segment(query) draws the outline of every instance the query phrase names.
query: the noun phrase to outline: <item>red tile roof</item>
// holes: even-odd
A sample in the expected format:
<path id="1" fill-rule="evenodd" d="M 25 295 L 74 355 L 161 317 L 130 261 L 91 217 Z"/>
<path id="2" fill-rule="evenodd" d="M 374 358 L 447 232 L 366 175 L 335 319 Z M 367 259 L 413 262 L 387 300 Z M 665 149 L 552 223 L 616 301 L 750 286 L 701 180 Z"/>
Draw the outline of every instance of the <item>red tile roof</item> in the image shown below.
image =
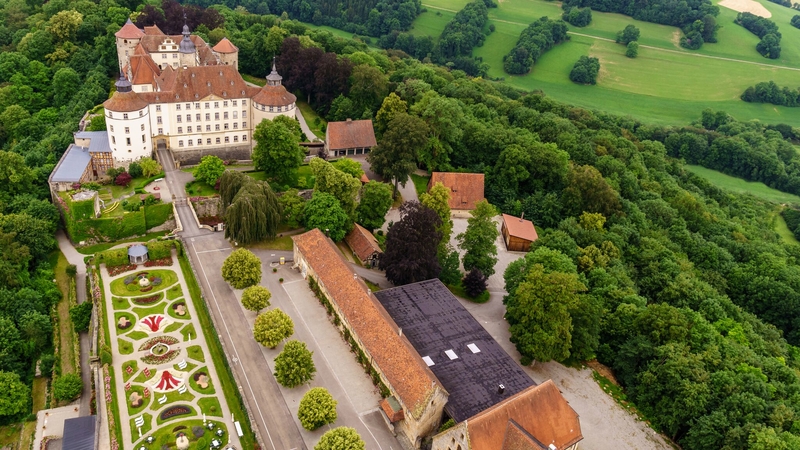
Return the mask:
<path id="1" fill-rule="evenodd" d="M 538 239 L 538 235 L 535 229 L 534 225 L 531 221 L 505 214 L 502 214 L 502 219 L 505 224 L 510 236 L 516 237 L 533 242 Z"/>
<path id="2" fill-rule="evenodd" d="M 533 386 L 467 420 L 471 450 L 489 450 L 506 449 L 504 443 L 511 427 L 508 427 L 510 420 L 517 424 L 546 448 L 552 443 L 557 449 L 564 449 L 583 439 L 578 415 L 564 398 L 551 379 L 537 386 Z M 518 446 L 509 446 L 508 450 L 535 448 L 522 446 L 517 431 L 511 430 L 511 442 Z"/>
<path id="3" fill-rule="evenodd" d="M 275 86 L 266 85 L 259 90 L 259 91 L 252 99 L 252 101 L 261 105 L 272 106 L 288 106 L 296 102 L 296 96 L 287 91 L 285 87 L 281 85 Z"/>
<path id="4" fill-rule="evenodd" d="M 372 122 L 371 120 L 354 120 L 338 122 L 328 122 L 326 135 L 328 148 L 334 150 L 356 148 L 370 148 L 377 145 Z"/>
<path id="5" fill-rule="evenodd" d="M 374 252 L 382 253 L 377 240 L 373 234 L 359 224 L 355 224 L 353 229 L 345 238 L 346 243 L 347 243 L 359 259 L 363 261 L 370 257 Z"/>
<path id="6" fill-rule="evenodd" d="M 156 79 L 162 72 L 149 55 L 136 55 L 136 54 L 130 57 L 130 79 L 132 84 L 137 85 L 147 84 L 154 85 Z"/>
<path id="7" fill-rule="evenodd" d="M 139 94 L 131 91 L 123 93 L 119 92 L 115 92 L 110 99 L 106 100 L 103 104 L 106 110 L 116 112 L 129 112 L 141 110 L 148 106 L 148 102 L 142 99 Z"/>
<path id="8" fill-rule="evenodd" d="M 154 24 L 153 26 L 145 26 L 144 29 L 144 34 L 149 35 L 157 35 L 164 36 L 165 34 L 158 26 Z"/>
<path id="9" fill-rule="evenodd" d="M 440 182 L 450 190 L 450 198 L 449 205 L 452 210 L 471 210 L 475 208 L 475 204 L 484 199 L 484 174 L 474 173 L 433 172 L 429 184 L 429 188 Z"/>
<path id="10" fill-rule="evenodd" d="M 359 279 L 353 277 L 354 270 L 344 260 L 332 242 L 317 228 L 301 235 L 292 236 L 296 250 L 301 254 L 317 275 L 319 284 L 325 288 L 351 328 L 362 343 L 366 351 L 389 382 L 390 387 L 411 415 L 419 419 L 434 392 L 434 386 L 439 386 L 436 378 L 405 337 L 399 336 L 397 326 L 374 296 L 367 293 L 367 286 Z"/>
<path id="11" fill-rule="evenodd" d="M 128 20 L 119 31 L 115 33 L 115 37 L 123 39 L 139 39 L 144 36 L 144 32 L 135 26 L 129 18 Z"/>
<path id="12" fill-rule="evenodd" d="M 231 99 L 247 97 L 251 97 L 260 89 L 247 85 L 235 67 L 222 65 L 216 66 L 201 66 L 173 69 L 168 66 L 156 80 L 156 84 L 161 88 L 159 92 L 140 93 L 139 96 L 150 103 L 164 103 L 188 101 L 198 101 L 212 95 L 225 99 Z"/>
<path id="13" fill-rule="evenodd" d="M 238 52 L 239 49 L 234 45 L 225 37 L 220 41 L 213 47 L 213 51 L 220 53 L 233 53 Z"/>

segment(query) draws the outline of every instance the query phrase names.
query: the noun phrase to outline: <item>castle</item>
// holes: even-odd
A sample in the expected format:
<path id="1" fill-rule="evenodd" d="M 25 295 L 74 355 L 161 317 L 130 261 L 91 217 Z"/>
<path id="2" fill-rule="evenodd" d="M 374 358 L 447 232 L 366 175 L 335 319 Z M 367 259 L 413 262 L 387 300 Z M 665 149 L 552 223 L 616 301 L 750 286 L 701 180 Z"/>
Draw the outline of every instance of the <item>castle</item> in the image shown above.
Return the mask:
<path id="1" fill-rule="evenodd" d="M 272 119 L 280 115 L 296 118 L 296 97 L 285 89 L 274 64 L 264 87 L 246 83 L 238 71 L 238 48 L 225 38 L 211 48 L 200 36 L 192 35 L 186 25 L 181 36 L 166 35 L 156 25 L 138 29 L 130 20 L 115 34 L 120 76 L 114 93 L 105 103 L 106 132 L 83 132 L 67 150 L 51 176 L 50 182 L 55 190 L 67 190 L 75 183 L 83 183 L 102 178 L 109 167 L 121 167 L 164 148 L 171 152 L 174 160 L 186 164 L 197 163 L 203 156 L 211 154 L 226 159 L 250 159 L 253 144 L 252 135 L 256 125 L 265 119 Z"/>

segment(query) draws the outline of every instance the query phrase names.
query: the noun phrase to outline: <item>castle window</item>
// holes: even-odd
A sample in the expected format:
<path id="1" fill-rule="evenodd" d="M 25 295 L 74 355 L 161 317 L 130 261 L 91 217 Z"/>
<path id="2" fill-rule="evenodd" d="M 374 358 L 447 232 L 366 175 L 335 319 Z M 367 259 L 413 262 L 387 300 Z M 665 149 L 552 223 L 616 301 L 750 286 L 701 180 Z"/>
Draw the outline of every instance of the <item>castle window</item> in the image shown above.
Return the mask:
<path id="1" fill-rule="evenodd" d="M 229 125 L 228 123 L 224 123 L 224 127 L 223 128 L 224 130 L 228 130 L 229 129 Z"/>
<path id="2" fill-rule="evenodd" d="M 113 125 L 110 125 L 110 131 L 113 132 L 114 130 L 114 129 Z"/>
<path id="3" fill-rule="evenodd" d="M 126 143 L 129 147 L 131 145 L 131 141 L 130 138 L 126 138 Z"/>
<path id="4" fill-rule="evenodd" d="M 130 129 L 129 127 L 125 127 L 125 134 L 129 134 L 130 133 Z"/>
<path id="5" fill-rule="evenodd" d="M 238 129 L 238 122 L 234 122 L 233 125 L 233 129 Z"/>
<path id="6" fill-rule="evenodd" d="M 206 125 L 206 131 L 209 132 L 211 131 L 211 127 L 210 125 Z"/>
<path id="7" fill-rule="evenodd" d="M 173 59 L 177 59 L 178 57 L 177 53 L 174 53 L 173 55 Z"/>
<path id="8" fill-rule="evenodd" d="M 197 122 L 200 122 L 201 120 L 201 113 L 200 115 L 199 113 L 195 115 L 195 118 Z"/>
<path id="9" fill-rule="evenodd" d="M 220 144 L 220 139 L 218 136 L 215 141 L 217 143 L 215 144 Z"/>
<path id="10" fill-rule="evenodd" d="M 167 59 L 167 54 L 162 54 L 162 59 Z"/>
<path id="11" fill-rule="evenodd" d="M 184 145 L 184 141 L 183 140 L 179 140 L 178 142 L 178 146 L 181 147 L 185 146 Z"/>
<path id="12" fill-rule="evenodd" d="M 233 111 L 233 119 L 237 119 L 238 117 L 238 111 Z"/>
<path id="13" fill-rule="evenodd" d="M 113 118 L 113 114 L 109 111 L 108 113 L 108 117 L 111 118 Z"/>
<path id="14" fill-rule="evenodd" d="M 110 137 L 112 138 L 112 144 L 116 144 L 115 139 L 115 137 L 114 136 Z"/>
<path id="15" fill-rule="evenodd" d="M 186 116 L 186 120 L 187 122 L 191 122 L 191 114 L 187 114 Z"/>
<path id="16" fill-rule="evenodd" d="M 219 113 L 215 113 L 215 117 L 214 115 L 215 120 L 219 120 L 220 116 L 219 117 Z"/>
<path id="17" fill-rule="evenodd" d="M 156 112 L 161 112 L 161 105 L 156 105 Z"/>
<path id="18" fill-rule="evenodd" d="M 145 130 L 145 125 L 143 124 L 142 123 L 140 127 L 142 132 L 143 131 Z"/>
<path id="19" fill-rule="evenodd" d="M 196 109 L 200 109 L 200 104 L 199 102 L 195 102 L 194 107 Z"/>
<path id="20" fill-rule="evenodd" d="M 187 132 L 190 133 L 192 133 L 192 127 L 190 126 L 187 127 Z"/>
<path id="21" fill-rule="evenodd" d="M 214 102 L 214 108 L 219 108 L 219 102 Z"/>
<path id="22" fill-rule="evenodd" d="M 211 143 L 211 138 L 207 138 L 206 143 L 207 145 L 211 145 L 212 141 Z"/>
<path id="23" fill-rule="evenodd" d="M 247 141 L 247 135 L 243 135 L 242 138 L 243 141 Z"/>
<path id="24" fill-rule="evenodd" d="M 244 110 L 242 112 L 242 118 L 247 118 L 247 112 L 248 111 Z"/>
<path id="25" fill-rule="evenodd" d="M 233 140 L 234 142 L 238 142 L 238 135 L 234 135 L 236 136 L 233 136 Z"/>
<path id="26" fill-rule="evenodd" d="M 158 128 L 158 134 L 160 135 L 164 134 L 163 132 L 163 128 Z"/>
<path id="27" fill-rule="evenodd" d="M 178 127 L 177 129 L 177 133 L 180 134 L 184 133 L 183 132 L 183 128 L 182 127 Z"/>
<path id="28" fill-rule="evenodd" d="M 224 142 L 227 143 L 229 143 L 229 137 L 227 136 L 224 137 Z"/>
<path id="29" fill-rule="evenodd" d="M 244 129 L 247 128 L 247 122 L 243 122 L 242 124 L 242 128 Z"/>
<path id="30" fill-rule="evenodd" d="M 175 118 L 177 119 L 177 123 L 182 123 L 182 116 L 179 115 Z"/>
<path id="31" fill-rule="evenodd" d="M 202 139 L 198 139 L 197 141 L 197 145 L 200 146 L 204 145 L 203 144 L 203 143 Z"/>
<path id="32" fill-rule="evenodd" d="M 206 113 L 205 116 L 205 120 L 208 121 L 210 120 L 210 113 Z"/>
<path id="33" fill-rule="evenodd" d="M 123 119 L 128 119 L 128 114 L 126 113 L 123 114 Z"/>
<path id="34" fill-rule="evenodd" d="M 157 116 L 157 124 L 162 124 L 162 116 Z"/>
<path id="35" fill-rule="evenodd" d="M 186 103 L 185 108 L 186 110 L 190 110 L 191 108 L 191 103 Z"/>
<path id="36" fill-rule="evenodd" d="M 269 112 L 273 112 L 273 108 L 271 105 L 269 108 Z"/>
<path id="37" fill-rule="evenodd" d="M 146 139 L 144 133 L 142 136 L 142 143 L 146 143 Z"/>
<path id="38" fill-rule="evenodd" d="M 124 42 L 126 45 L 128 43 L 127 39 L 125 39 Z"/>
<path id="39" fill-rule="evenodd" d="M 232 100 L 232 106 L 235 107 L 237 106 L 237 100 Z"/>
<path id="40" fill-rule="evenodd" d="M 243 98 L 242 102 L 242 106 L 246 106 L 247 104 L 247 100 L 244 100 Z"/>
<path id="41" fill-rule="evenodd" d="M 220 126 L 219 124 L 215 124 L 215 131 L 220 131 Z"/>
<path id="42" fill-rule="evenodd" d="M 188 146 L 193 146 L 193 141 L 194 140 L 190 139 L 188 141 Z"/>
<path id="43" fill-rule="evenodd" d="M 223 101 L 223 107 L 228 107 L 228 101 Z"/>
<path id="44" fill-rule="evenodd" d="M 176 110 L 179 111 L 181 110 L 181 106 L 180 104 L 176 104 Z"/>
<path id="45" fill-rule="evenodd" d="M 139 111 L 139 117 L 142 117 L 143 115 L 143 110 Z"/>
<path id="46" fill-rule="evenodd" d="M 224 112 L 223 115 L 223 119 L 227 120 L 229 118 L 228 115 L 229 115 L 228 112 Z"/>

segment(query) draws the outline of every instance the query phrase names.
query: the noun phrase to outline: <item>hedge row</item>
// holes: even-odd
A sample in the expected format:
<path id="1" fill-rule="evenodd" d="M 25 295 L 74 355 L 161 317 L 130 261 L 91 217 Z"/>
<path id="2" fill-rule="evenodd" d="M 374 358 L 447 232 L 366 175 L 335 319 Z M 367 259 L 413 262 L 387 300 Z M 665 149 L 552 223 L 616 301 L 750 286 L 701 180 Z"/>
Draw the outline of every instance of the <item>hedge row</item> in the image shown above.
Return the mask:
<path id="1" fill-rule="evenodd" d="M 126 265 L 130 264 L 128 254 L 128 250 L 126 246 L 121 248 L 111 249 L 100 253 L 98 256 L 99 262 L 105 263 L 107 268 L 119 266 Z"/>
<path id="2" fill-rule="evenodd" d="M 173 213 L 172 203 L 158 203 L 153 205 L 144 206 L 145 222 L 145 226 L 148 230 L 154 227 L 159 226 L 165 223 Z"/>
<path id="3" fill-rule="evenodd" d="M 173 245 L 173 241 L 151 241 L 146 244 L 148 251 L 148 258 L 151 260 L 156 260 L 166 258 L 171 256 L 171 249 Z"/>

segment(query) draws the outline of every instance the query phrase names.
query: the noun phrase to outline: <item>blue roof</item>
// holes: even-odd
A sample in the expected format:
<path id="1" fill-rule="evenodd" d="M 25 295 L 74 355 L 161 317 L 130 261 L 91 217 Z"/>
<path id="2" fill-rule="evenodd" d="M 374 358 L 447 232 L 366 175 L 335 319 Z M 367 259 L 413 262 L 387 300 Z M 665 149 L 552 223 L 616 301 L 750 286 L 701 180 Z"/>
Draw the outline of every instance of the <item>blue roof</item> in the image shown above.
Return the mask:
<path id="1" fill-rule="evenodd" d="M 128 256 L 139 257 L 146 255 L 148 251 L 146 246 L 139 244 L 140 245 L 136 245 L 129 247 L 128 252 Z"/>
<path id="2" fill-rule="evenodd" d="M 90 143 L 88 149 L 89 153 L 111 152 L 108 139 L 108 135 L 106 131 L 83 131 L 75 133 L 75 137 L 81 139 L 90 139 Z"/>
<path id="3" fill-rule="evenodd" d="M 87 148 L 78 146 L 74 144 L 70 145 L 53 172 L 51 180 L 54 182 L 80 182 L 82 176 L 86 168 L 91 163 L 91 156 Z"/>

